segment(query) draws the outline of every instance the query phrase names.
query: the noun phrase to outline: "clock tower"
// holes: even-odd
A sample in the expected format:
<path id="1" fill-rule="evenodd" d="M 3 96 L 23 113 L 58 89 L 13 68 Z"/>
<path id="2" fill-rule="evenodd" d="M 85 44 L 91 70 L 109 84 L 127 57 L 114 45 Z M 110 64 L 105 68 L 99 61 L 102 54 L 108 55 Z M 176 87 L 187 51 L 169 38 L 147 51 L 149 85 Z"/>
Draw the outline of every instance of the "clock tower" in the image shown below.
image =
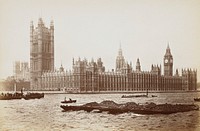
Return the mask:
<path id="1" fill-rule="evenodd" d="M 173 56 L 171 54 L 170 47 L 169 49 L 169 44 L 168 44 L 165 55 L 164 56 L 164 76 L 173 76 Z"/>

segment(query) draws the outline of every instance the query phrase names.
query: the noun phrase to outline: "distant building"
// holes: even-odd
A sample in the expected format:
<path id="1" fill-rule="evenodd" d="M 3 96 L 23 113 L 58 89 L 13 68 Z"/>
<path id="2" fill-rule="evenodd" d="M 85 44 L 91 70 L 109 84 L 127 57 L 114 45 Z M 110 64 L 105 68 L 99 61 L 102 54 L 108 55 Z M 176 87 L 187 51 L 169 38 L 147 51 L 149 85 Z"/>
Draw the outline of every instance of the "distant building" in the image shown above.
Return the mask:
<path id="1" fill-rule="evenodd" d="M 38 25 L 35 29 L 33 23 L 34 22 L 31 22 L 30 29 L 30 74 L 31 84 L 30 86 L 32 90 L 40 90 L 41 88 L 40 84 L 41 80 L 42 73 L 45 71 L 50 71 L 54 70 L 54 28 L 53 21 L 51 21 L 50 26 L 50 28 L 47 28 L 44 23 L 41 17 L 38 21 Z"/>
<path id="2" fill-rule="evenodd" d="M 146 90 L 153 91 L 163 92 L 170 91 L 182 91 L 197 90 L 197 70 L 186 69 L 182 70 L 182 76 L 180 76 L 177 69 L 175 75 L 171 75 L 172 73 L 172 68 L 167 65 L 163 68 L 167 73 L 161 76 L 161 66 L 156 65 L 152 65 L 150 71 L 141 71 L 141 66 L 138 58 L 136 64 L 136 68 L 137 69 L 133 70 L 132 65 L 124 62 L 121 67 L 118 56 L 116 64 L 120 65 L 120 66 L 116 66 L 117 71 L 111 71 L 105 72 L 105 68 L 100 58 L 95 63 L 92 59 L 90 63 L 86 59 L 82 60 L 80 58 L 76 61 L 73 60 L 73 67 L 72 71 L 65 71 L 62 65 L 59 70 L 55 71 L 50 71 L 44 72 L 41 78 L 41 88 L 44 90 L 56 90 L 63 89 L 68 92 L 119 92 L 142 91 L 148 91 Z M 168 63 L 167 62 L 164 55 L 164 63 Z M 121 58 L 121 50 L 119 50 L 119 54 Z M 170 50 L 168 46 L 167 52 Z M 170 66 L 172 65 L 171 61 L 169 65 Z"/>
<path id="3" fill-rule="evenodd" d="M 15 61 L 13 67 L 13 75 L 15 80 L 20 80 L 29 81 L 30 79 L 30 73 L 29 66 L 28 62 L 25 62 Z"/>
<path id="4" fill-rule="evenodd" d="M 162 75 L 161 70 L 161 66 L 156 65 L 152 65 L 150 71 L 142 71 L 140 61 L 138 57 L 136 64 L 135 71 L 133 68 L 131 63 L 126 62 L 122 52 L 121 45 L 116 60 L 116 66 L 115 70 L 109 71 L 105 71 L 101 58 L 97 59 L 97 61 L 91 60 L 90 63 L 87 59 L 81 60 L 80 58 L 77 60 L 72 62 L 72 70 L 65 71 L 61 64 L 60 70 L 54 70 L 54 29 L 53 22 L 51 22 L 50 29 L 44 26 L 42 19 L 40 18 L 38 23 L 38 27 L 34 28 L 32 22 L 31 25 L 31 77 L 31 90 L 60 90 L 62 89 L 68 92 L 121 92 L 142 91 L 146 92 L 147 90 L 152 91 L 159 91 L 163 92 L 170 91 L 182 91 L 197 90 L 197 70 L 186 69 L 182 69 L 182 75 L 180 75 L 177 69 L 175 75 L 173 73 L 173 57 L 170 50 L 169 45 L 168 46 L 163 60 L 164 64 L 164 75 Z"/>

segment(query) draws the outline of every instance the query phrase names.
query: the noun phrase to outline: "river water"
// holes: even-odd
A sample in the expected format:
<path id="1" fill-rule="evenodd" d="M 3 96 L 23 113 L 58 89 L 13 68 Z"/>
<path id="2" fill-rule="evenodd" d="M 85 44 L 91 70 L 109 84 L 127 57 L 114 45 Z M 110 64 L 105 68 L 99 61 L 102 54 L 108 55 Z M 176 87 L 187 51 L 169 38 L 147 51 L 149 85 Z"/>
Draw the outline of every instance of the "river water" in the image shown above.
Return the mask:
<path id="1" fill-rule="evenodd" d="M 14 131 L 25 131 L 29 130 L 44 131 L 54 130 L 91 131 L 95 130 L 96 131 L 119 131 L 117 130 L 125 131 L 129 130 L 133 131 L 154 130 L 162 130 L 167 131 L 171 130 L 192 131 L 200 131 L 200 111 L 193 111 L 182 113 L 178 113 L 167 115 L 155 114 L 157 115 L 142 115 L 131 113 L 126 113 L 117 115 L 107 114 L 106 112 L 100 113 L 80 111 L 63 112 L 61 107 L 60 109 L 61 101 L 65 98 L 77 99 L 77 103 L 73 103 L 73 105 L 81 105 L 86 103 L 95 101 L 100 102 L 104 100 L 112 100 L 118 103 L 133 102 L 140 103 L 153 102 L 157 104 L 162 103 L 194 103 L 200 106 L 200 102 L 194 102 L 192 98 L 200 96 L 200 92 L 193 92 L 188 93 L 151 93 L 159 97 L 145 98 L 121 98 L 122 94 L 45 94 L 45 97 L 41 99 L 27 100 L 0 100 L 0 130 L 2 131 L 6 130 L 7 131 L 13 130 Z"/>

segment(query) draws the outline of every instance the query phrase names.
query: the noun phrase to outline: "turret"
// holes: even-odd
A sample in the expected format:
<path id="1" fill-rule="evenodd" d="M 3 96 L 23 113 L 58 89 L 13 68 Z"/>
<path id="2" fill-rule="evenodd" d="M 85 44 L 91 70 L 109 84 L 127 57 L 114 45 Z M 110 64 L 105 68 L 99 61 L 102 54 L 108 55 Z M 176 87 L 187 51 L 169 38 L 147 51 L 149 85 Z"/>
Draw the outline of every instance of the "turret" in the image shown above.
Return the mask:
<path id="1" fill-rule="evenodd" d="M 97 61 L 97 67 L 99 72 L 104 72 L 105 71 L 105 67 L 103 65 L 103 61 L 102 63 L 101 58 L 98 58 Z"/>
<path id="2" fill-rule="evenodd" d="M 159 65 L 153 65 L 152 63 L 151 69 L 151 73 L 155 74 L 160 76 L 161 74 L 161 67 L 157 66 Z"/>
<path id="3" fill-rule="evenodd" d="M 61 63 L 61 67 L 59 69 L 60 72 L 64 72 L 64 69 Z"/>
<path id="4" fill-rule="evenodd" d="M 74 57 L 72 61 L 73 65 L 75 65 L 74 61 Z"/>
<path id="5" fill-rule="evenodd" d="M 43 43 L 43 28 L 44 26 L 42 18 L 39 18 L 38 21 L 38 28 L 37 26 L 38 30 L 37 34 L 38 36 L 38 53 L 42 54 L 40 53 L 42 53 Z M 40 65 L 41 67 L 41 63 L 40 61 Z"/>
<path id="6" fill-rule="evenodd" d="M 54 67 L 54 28 L 53 19 L 50 23 L 50 40 L 51 50 L 50 48 L 51 56 L 51 63 L 52 61 L 51 65 L 51 68 L 53 71 Z"/>
<path id="7" fill-rule="evenodd" d="M 38 27 L 41 27 L 42 26 L 43 28 L 44 24 L 42 18 L 39 18 L 38 21 Z"/>
<path id="8" fill-rule="evenodd" d="M 30 24 L 30 46 L 31 44 L 30 49 L 30 53 L 34 52 L 33 51 L 33 36 L 34 28 L 33 21 L 31 21 Z"/>
<path id="9" fill-rule="evenodd" d="M 50 29 L 53 30 L 54 30 L 54 24 L 53 20 L 51 20 L 50 25 Z"/>
<path id="10" fill-rule="evenodd" d="M 176 73 L 175 76 L 179 76 L 178 69 L 176 69 Z"/>
<path id="11" fill-rule="evenodd" d="M 34 28 L 33 21 L 31 21 L 30 24 L 30 32 L 33 32 Z"/>

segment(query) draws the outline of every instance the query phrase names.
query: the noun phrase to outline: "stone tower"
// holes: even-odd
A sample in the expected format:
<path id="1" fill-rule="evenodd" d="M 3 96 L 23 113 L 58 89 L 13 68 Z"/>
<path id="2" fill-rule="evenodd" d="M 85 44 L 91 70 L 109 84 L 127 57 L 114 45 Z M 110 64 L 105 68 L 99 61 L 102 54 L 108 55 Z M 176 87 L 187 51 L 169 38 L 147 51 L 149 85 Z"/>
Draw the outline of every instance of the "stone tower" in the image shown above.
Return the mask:
<path id="1" fill-rule="evenodd" d="M 120 72 L 122 68 L 123 68 L 125 64 L 125 60 L 123 54 L 122 53 L 121 44 L 118 52 L 118 55 L 116 61 L 116 72 Z"/>
<path id="2" fill-rule="evenodd" d="M 170 50 L 169 45 L 170 44 L 168 44 L 165 55 L 164 56 L 164 76 L 173 76 L 173 57 Z"/>
<path id="3" fill-rule="evenodd" d="M 41 77 L 43 72 L 46 71 L 50 70 L 54 70 L 54 28 L 53 21 L 51 21 L 50 26 L 50 28 L 47 28 L 44 23 L 41 17 L 38 21 L 38 25 L 35 29 L 33 23 L 31 20 L 30 31 L 30 68 L 31 90 L 42 90 L 41 86 L 40 85 L 40 77 Z"/>

